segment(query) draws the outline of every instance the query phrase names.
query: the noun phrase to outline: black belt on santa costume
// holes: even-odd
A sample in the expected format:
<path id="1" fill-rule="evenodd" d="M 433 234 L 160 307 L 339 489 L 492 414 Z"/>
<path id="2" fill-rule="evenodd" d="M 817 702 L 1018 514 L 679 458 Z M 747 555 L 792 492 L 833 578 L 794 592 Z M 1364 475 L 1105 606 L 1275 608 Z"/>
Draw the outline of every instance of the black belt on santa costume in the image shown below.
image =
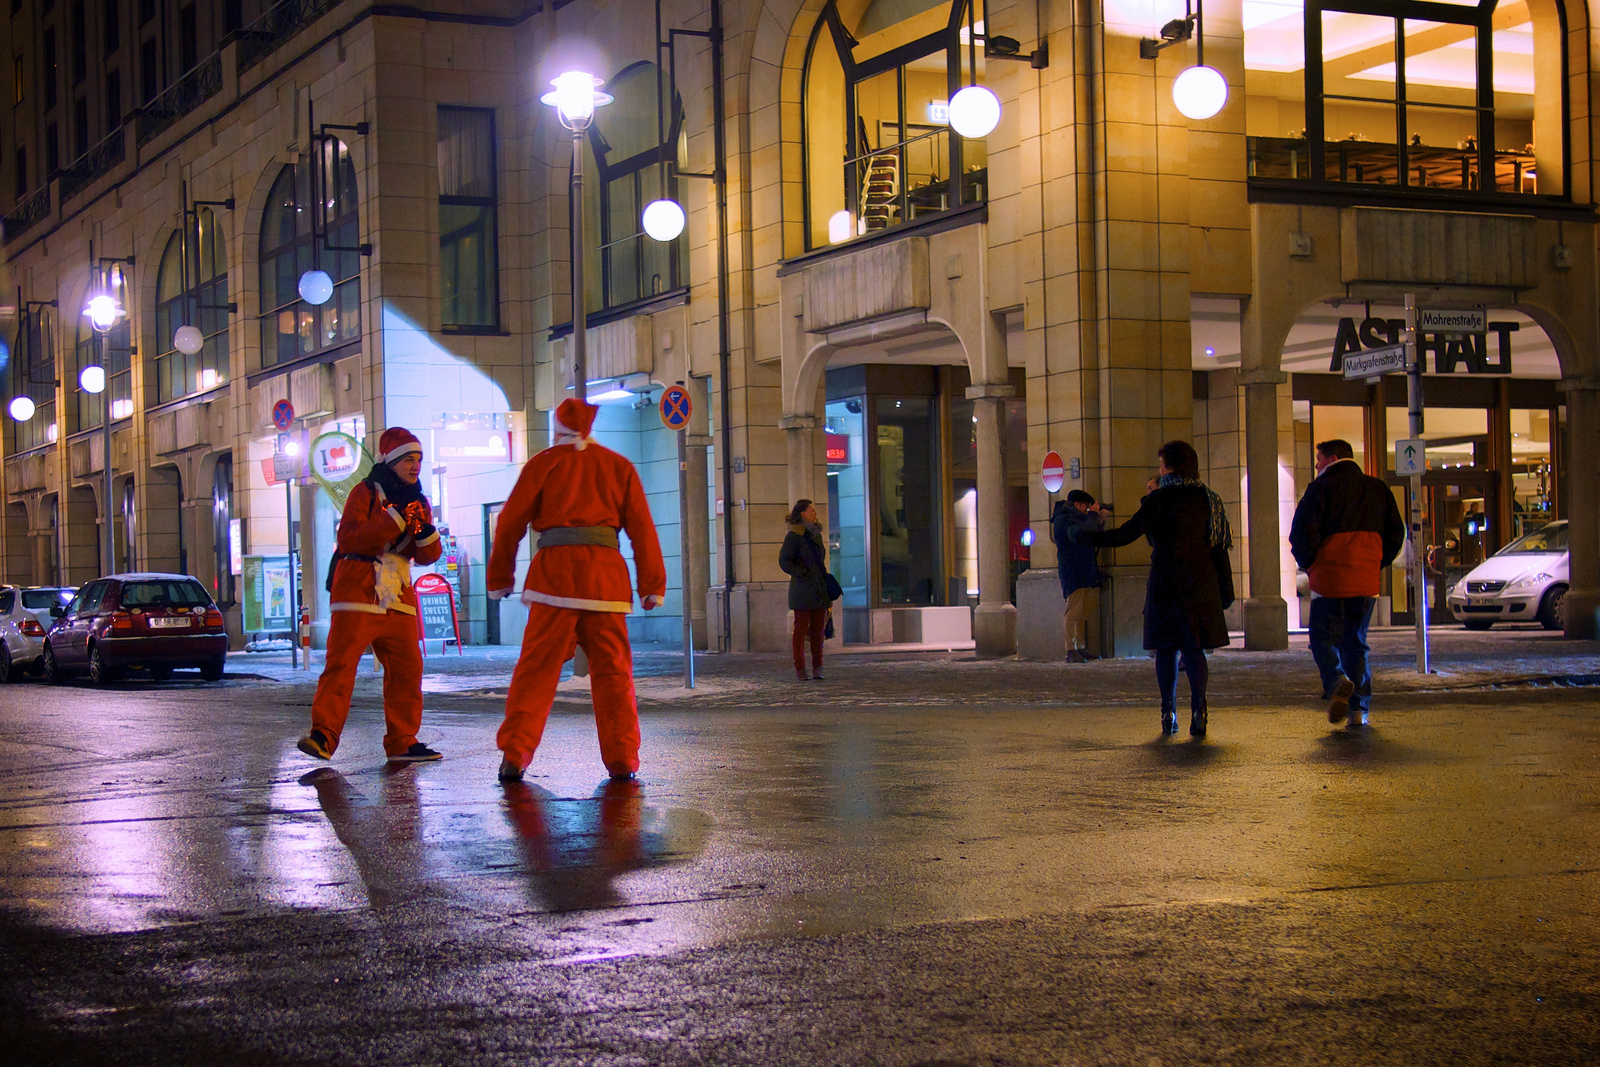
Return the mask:
<path id="1" fill-rule="evenodd" d="M 619 548 L 618 530 L 608 526 L 589 526 L 587 527 L 558 527 L 538 532 L 536 548 L 541 549 L 555 546 L 568 545 L 591 545 L 615 549 Z"/>

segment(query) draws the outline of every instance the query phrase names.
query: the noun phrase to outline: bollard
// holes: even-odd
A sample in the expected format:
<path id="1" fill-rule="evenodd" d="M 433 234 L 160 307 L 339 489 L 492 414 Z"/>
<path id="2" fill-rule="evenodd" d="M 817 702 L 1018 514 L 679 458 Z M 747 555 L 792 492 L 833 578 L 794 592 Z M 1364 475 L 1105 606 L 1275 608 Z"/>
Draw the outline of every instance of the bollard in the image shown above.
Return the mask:
<path id="1" fill-rule="evenodd" d="M 305 612 L 301 615 L 299 631 L 299 640 L 300 646 L 303 651 L 302 662 L 304 670 L 309 672 L 311 668 L 311 621 L 309 612 Z"/>

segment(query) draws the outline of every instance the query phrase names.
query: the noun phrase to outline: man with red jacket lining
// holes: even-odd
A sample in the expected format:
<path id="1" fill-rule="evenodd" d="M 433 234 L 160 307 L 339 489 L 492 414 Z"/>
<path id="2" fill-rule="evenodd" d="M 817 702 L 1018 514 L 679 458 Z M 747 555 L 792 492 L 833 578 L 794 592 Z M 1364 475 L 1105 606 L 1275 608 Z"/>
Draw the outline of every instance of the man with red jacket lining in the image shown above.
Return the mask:
<path id="1" fill-rule="evenodd" d="M 1371 693 L 1367 630 L 1380 588 L 1381 571 L 1392 564 L 1405 542 L 1405 526 L 1391 490 L 1383 480 L 1367 475 L 1353 457 L 1353 447 L 1343 439 L 1332 439 L 1315 445 L 1316 476 L 1297 505 L 1289 537 L 1293 557 L 1308 574 L 1312 597 L 1308 645 L 1321 674 L 1330 723 L 1347 721 L 1352 730 L 1366 725 Z"/>
<path id="2" fill-rule="evenodd" d="M 638 770 L 640 737 L 626 617 L 634 604 L 627 563 L 619 550 L 618 529 L 626 530 L 631 543 L 639 593 L 645 611 L 661 605 L 666 591 L 666 574 L 655 526 L 636 470 L 626 458 L 593 442 L 589 434 L 599 407 L 570 397 L 558 405 L 556 443 L 529 459 L 498 519 L 486 578 L 490 597 L 497 600 L 514 592 L 516 552 L 523 534 L 531 527 L 538 538 L 521 597 L 530 610 L 521 655 L 512 677 L 497 743 L 504 756 L 498 774 L 500 781 L 519 781 L 540 743 L 562 667 L 581 643 L 589 661 L 592 698 L 603 761 L 612 778 L 630 778 Z"/>
<path id="3" fill-rule="evenodd" d="M 421 687 L 423 667 L 418 638 L 416 595 L 410 577 L 410 563 L 432 564 L 442 551 L 428 501 L 418 486 L 423 450 L 417 437 L 402 427 L 389 427 L 379 438 L 379 465 L 353 489 L 342 511 L 330 587 L 332 616 L 324 668 L 312 703 L 312 729 L 296 746 L 314 758 L 328 760 L 338 746 L 349 709 L 354 679 L 360 657 L 370 645 L 384 668 L 385 751 L 390 761 L 417 762 L 441 759 L 440 753 L 417 741 L 423 705 Z"/>

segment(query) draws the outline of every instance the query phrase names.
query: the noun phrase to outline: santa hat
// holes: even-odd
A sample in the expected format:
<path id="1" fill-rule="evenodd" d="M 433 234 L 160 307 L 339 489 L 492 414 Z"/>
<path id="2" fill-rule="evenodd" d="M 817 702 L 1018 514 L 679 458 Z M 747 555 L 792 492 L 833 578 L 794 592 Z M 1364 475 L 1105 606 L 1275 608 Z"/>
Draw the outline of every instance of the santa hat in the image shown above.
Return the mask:
<path id="1" fill-rule="evenodd" d="M 384 431 L 380 437 L 378 447 L 380 462 L 391 465 L 407 454 L 414 453 L 421 457 L 423 451 L 420 441 L 413 433 L 402 427 L 390 427 Z"/>
<path id="2" fill-rule="evenodd" d="M 586 447 L 593 423 L 599 410 L 598 406 L 575 398 L 567 398 L 562 401 L 556 410 L 557 432 L 577 436 L 576 448 L 581 449 Z"/>

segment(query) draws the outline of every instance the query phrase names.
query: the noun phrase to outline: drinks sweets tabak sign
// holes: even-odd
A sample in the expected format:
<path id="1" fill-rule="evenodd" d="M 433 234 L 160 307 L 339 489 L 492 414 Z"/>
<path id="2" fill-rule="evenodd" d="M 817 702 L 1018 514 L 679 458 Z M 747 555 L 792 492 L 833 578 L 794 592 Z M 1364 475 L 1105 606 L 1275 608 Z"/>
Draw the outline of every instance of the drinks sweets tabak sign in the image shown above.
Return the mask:
<path id="1" fill-rule="evenodd" d="M 1512 370 L 1511 334 L 1521 328 L 1517 322 L 1487 322 L 1487 333 L 1463 333 L 1429 332 L 1419 333 L 1419 352 L 1424 372 L 1447 374 L 1463 369 L 1470 374 L 1510 374 Z M 1342 373 L 1346 354 L 1398 344 L 1404 339 L 1405 319 L 1369 317 L 1358 322 L 1352 317 L 1340 318 L 1328 370 L 1334 373 Z M 1492 334 L 1495 342 L 1491 347 L 1486 338 Z M 1488 358 L 1492 347 L 1495 359 Z"/>

